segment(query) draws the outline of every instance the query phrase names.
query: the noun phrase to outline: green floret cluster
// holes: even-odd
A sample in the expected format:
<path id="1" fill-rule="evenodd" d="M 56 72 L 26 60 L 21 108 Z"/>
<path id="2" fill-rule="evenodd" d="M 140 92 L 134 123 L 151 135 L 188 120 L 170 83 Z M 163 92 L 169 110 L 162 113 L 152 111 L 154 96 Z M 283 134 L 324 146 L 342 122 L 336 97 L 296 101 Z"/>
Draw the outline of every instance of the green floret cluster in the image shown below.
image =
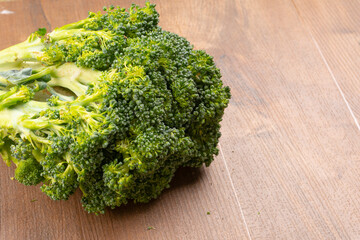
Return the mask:
<path id="1" fill-rule="evenodd" d="M 194 167 L 209 166 L 218 152 L 217 146 L 220 135 L 220 122 L 230 99 L 230 89 L 223 86 L 220 71 L 215 65 L 212 57 L 202 50 L 195 50 L 185 38 L 161 29 L 158 25 L 159 16 L 153 4 L 147 3 L 143 8 L 133 5 L 128 10 L 117 7 L 104 8 L 104 12 L 90 13 L 88 18 L 56 29 L 48 34 L 44 28 L 30 35 L 26 41 L 0 51 L 0 154 L 7 165 L 16 164 L 15 179 L 26 185 L 36 185 L 41 183 L 41 190 L 53 200 L 66 200 L 78 188 L 83 192 L 82 203 L 86 211 L 94 213 L 103 213 L 106 207 L 114 208 L 129 201 L 146 202 L 157 197 L 169 184 L 178 168 L 184 166 Z"/>

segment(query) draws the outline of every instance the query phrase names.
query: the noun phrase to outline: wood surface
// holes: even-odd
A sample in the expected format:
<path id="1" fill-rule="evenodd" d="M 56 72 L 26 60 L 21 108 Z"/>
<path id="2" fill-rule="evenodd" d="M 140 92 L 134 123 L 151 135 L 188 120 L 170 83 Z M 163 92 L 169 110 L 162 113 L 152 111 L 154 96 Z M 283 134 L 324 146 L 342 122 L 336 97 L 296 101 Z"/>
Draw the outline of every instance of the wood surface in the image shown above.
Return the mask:
<path id="1" fill-rule="evenodd" d="M 177 174 L 170 189 L 164 192 L 159 199 L 146 204 L 123 206 L 100 216 L 89 215 L 82 210 L 78 192 L 67 201 L 51 201 L 36 187 L 26 187 L 10 179 L 13 175 L 13 170 L 0 163 L 0 240 L 17 239 L 360 239 L 360 128 L 357 120 L 360 113 L 360 70 L 360 2 L 355 0 L 206 0 L 156 1 L 162 28 L 185 36 L 197 49 L 204 49 L 215 57 L 215 61 L 222 72 L 224 83 L 232 88 L 232 98 L 223 120 L 219 155 L 209 168 L 193 169 L 181 169 Z M 132 1 L 62 0 L 40 0 L 6 1 L 0 0 L 0 12 L 6 9 L 14 14 L 0 14 L 0 49 L 24 40 L 30 33 L 40 27 L 51 29 L 86 17 L 88 11 L 96 11 L 109 4 L 128 7 Z M 134 1 L 141 4 L 145 1 Z"/>

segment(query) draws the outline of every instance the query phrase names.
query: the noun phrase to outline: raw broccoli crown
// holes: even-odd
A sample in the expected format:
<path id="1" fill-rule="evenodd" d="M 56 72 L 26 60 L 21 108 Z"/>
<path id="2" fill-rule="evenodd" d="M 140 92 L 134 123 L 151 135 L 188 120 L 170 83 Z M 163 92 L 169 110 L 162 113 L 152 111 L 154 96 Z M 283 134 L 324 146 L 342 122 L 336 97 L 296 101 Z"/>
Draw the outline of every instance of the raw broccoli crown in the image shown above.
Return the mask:
<path id="1" fill-rule="evenodd" d="M 185 38 L 161 29 L 158 25 L 159 16 L 153 4 L 147 3 L 143 8 L 133 5 L 128 10 L 117 7 L 104 8 L 105 13 L 89 13 L 88 18 L 56 29 L 48 34 L 43 28 L 34 33 L 24 42 L 4 50 L 0 51 L 0 154 L 8 165 L 12 162 L 16 163 L 15 178 L 24 185 L 35 185 L 42 181 L 41 190 L 53 200 L 67 199 L 78 187 L 83 193 L 82 204 L 88 212 L 103 213 L 106 207 L 114 208 L 129 201 L 146 202 L 157 197 L 169 184 L 178 168 L 184 166 L 196 167 L 209 166 L 218 152 L 217 146 L 220 135 L 220 123 L 230 98 L 230 88 L 223 86 L 220 72 L 211 56 L 202 50 L 195 50 Z M 47 93 L 47 101 L 40 101 L 38 95 Z M 69 92 L 63 93 L 60 88 Z"/>

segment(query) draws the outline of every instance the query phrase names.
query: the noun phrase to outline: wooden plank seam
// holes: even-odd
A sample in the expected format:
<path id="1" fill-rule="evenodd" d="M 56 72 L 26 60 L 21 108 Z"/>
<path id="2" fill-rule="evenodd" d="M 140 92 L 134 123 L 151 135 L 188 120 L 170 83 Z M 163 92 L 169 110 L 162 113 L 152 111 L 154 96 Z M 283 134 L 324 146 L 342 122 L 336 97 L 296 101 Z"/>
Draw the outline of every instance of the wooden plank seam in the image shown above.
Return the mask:
<path id="1" fill-rule="evenodd" d="M 321 50 L 317 42 L 313 36 L 314 35 L 310 32 L 311 37 L 323 60 L 333 80 L 341 95 L 354 121 L 358 129 L 360 130 L 360 126 L 356 117 L 354 114 L 352 109 L 345 96 L 333 73 L 333 72 L 330 67 Z"/>
<path id="2" fill-rule="evenodd" d="M 238 206 L 240 210 L 242 219 L 244 223 L 247 233 L 248 236 L 250 240 L 252 239 L 249 231 L 248 226 L 246 222 L 242 208 L 237 194 L 232 178 L 230 174 L 230 172 L 225 158 L 222 149 L 221 145 L 219 142 L 219 147 L 220 151 L 228 176 L 230 180 L 231 186 L 233 190 L 236 200 Z"/>
<path id="3" fill-rule="evenodd" d="M 327 69 L 330 74 L 332 79 L 340 93 L 356 125 L 360 132 L 360 126 L 358 120 L 355 115 L 349 103 L 346 98 L 344 93 L 341 88 L 334 74 L 328 63 L 328 62 L 323 54 L 323 53 L 318 43 L 314 37 L 311 30 L 306 24 L 299 11 L 294 1 L 290 1 L 292 2 L 299 17 L 305 29 L 309 34 L 323 61 Z"/>

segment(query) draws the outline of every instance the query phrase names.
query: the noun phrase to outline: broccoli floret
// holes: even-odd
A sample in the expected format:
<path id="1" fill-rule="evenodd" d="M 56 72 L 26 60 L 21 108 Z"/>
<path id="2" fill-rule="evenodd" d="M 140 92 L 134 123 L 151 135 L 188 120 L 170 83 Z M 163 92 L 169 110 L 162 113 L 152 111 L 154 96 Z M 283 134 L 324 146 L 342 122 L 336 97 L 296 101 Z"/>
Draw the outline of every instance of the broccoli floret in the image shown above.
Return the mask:
<path id="1" fill-rule="evenodd" d="M 25 185 L 36 185 L 43 181 L 42 173 L 43 169 L 39 162 L 32 156 L 32 148 L 21 144 L 17 145 L 18 147 L 17 152 L 13 154 L 11 152 L 15 145 L 13 143 L 7 136 L 2 142 L 1 146 L 0 153 L 4 161 L 9 165 L 13 162 L 16 166 L 15 173 L 15 179 L 21 183 Z"/>
<path id="2" fill-rule="evenodd" d="M 79 188 L 83 192 L 82 203 L 86 212 L 103 213 L 107 207 L 114 208 L 130 201 L 147 202 L 159 196 L 164 189 L 168 188 L 176 170 L 183 166 L 198 167 L 210 165 L 218 151 L 217 145 L 220 137 L 220 123 L 230 98 L 230 89 L 222 84 L 220 71 L 216 66 L 212 57 L 202 50 L 197 50 L 184 38 L 158 27 L 159 16 L 153 4 L 147 3 L 143 8 L 133 4 L 128 10 L 118 7 L 103 8 L 105 12 L 89 13 L 88 18 L 54 29 L 51 33 L 42 28 L 30 35 L 26 41 L 0 51 L 0 154 L 7 165 L 16 164 L 15 179 L 28 186 L 42 183 L 41 190 L 53 200 L 65 200 Z"/>
<path id="3" fill-rule="evenodd" d="M 36 185 L 43 181 L 44 178 L 43 178 L 41 174 L 42 172 L 42 166 L 33 158 L 28 158 L 30 159 L 20 161 L 17 163 L 17 167 L 15 170 L 15 179 L 21 183 L 25 185 Z"/>

